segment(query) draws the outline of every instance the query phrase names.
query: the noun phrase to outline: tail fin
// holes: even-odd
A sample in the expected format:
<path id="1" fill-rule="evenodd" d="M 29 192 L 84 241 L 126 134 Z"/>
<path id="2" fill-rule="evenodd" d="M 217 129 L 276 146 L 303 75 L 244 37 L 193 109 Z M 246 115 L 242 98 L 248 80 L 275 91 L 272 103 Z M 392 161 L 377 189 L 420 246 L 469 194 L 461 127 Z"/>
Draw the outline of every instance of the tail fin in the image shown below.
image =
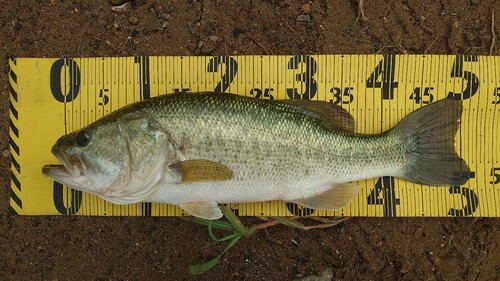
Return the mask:
<path id="1" fill-rule="evenodd" d="M 406 138 L 407 144 L 407 157 L 409 164 L 403 177 L 413 182 L 431 185 L 461 185 L 467 182 L 469 178 L 469 169 L 465 161 L 459 157 L 455 150 L 454 139 L 459 126 L 460 119 L 462 112 L 462 102 L 450 99 L 443 99 L 422 108 L 412 113 L 402 120 L 394 129 L 401 131 Z"/>

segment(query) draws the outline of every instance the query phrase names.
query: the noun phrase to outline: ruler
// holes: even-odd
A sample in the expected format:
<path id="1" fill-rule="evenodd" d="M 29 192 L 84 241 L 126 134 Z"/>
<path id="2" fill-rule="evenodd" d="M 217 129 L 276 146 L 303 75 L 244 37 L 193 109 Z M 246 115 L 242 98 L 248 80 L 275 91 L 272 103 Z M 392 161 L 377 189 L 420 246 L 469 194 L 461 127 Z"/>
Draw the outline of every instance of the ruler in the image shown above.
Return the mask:
<path id="1" fill-rule="evenodd" d="M 337 211 L 313 210 L 294 204 L 277 201 L 230 205 L 239 216 L 361 216 L 380 217 L 447 216 L 500 217 L 500 129 L 500 57 L 464 55 L 305 55 L 251 56 L 159 56 L 76 58 L 19 58 L 10 60 L 10 148 L 12 153 L 10 203 L 10 210 L 12 214 L 29 215 L 177 216 L 186 215 L 180 208 L 164 204 L 146 203 L 121 206 L 106 202 L 93 195 L 71 189 L 42 175 L 41 168 L 45 164 L 58 162 L 49 149 L 61 135 L 76 130 L 113 111 L 130 103 L 167 93 L 190 91 L 194 92 L 205 91 L 228 92 L 263 99 L 309 99 L 326 101 L 342 106 L 352 114 L 356 121 L 356 132 L 368 134 L 380 133 L 392 127 L 406 115 L 425 105 L 444 98 L 462 99 L 464 106 L 461 126 L 456 137 L 456 147 L 471 169 L 469 181 L 463 186 L 430 186 L 411 183 L 397 178 L 385 177 L 358 181 L 361 190 L 358 196 L 349 206 Z"/>

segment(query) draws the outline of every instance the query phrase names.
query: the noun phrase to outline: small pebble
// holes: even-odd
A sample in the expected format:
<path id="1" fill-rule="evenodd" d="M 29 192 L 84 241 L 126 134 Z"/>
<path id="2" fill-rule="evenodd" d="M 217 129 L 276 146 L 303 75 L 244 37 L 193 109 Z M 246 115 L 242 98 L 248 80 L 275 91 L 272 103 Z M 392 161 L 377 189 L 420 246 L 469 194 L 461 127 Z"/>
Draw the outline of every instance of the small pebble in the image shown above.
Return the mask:
<path id="1" fill-rule="evenodd" d="M 139 23 L 139 19 L 135 16 L 131 16 L 128 18 L 128 22 L 133 25 L 137 25 Z"/>
<path id="2" fill-rule="evenodd" d="M 163 11 L 163 7 L 160 3 L 156 3 L 158 4 L 154 5 L 154 11 L 159 12 Z"/>
<path id="3" fill-rule="evenodd" d="M 311 10 L 311 4 L 309 3 L 307 3 L 303 5 L 302 8 L 303 13 L 308 14 L 310 14 Z"/>
<path id="4" fill-rule="evenodd" d="M 158 13 L 157 17 L 160 19 L 167 20 L 169 20 L 171 16 L 169 15 L 171 14 L 165 13 Z"/>
<path id="5" fill-rule="evenodd" d="M 131 2 L 127 2 L 121 5 L 112 7 L 112 10 L 118 12 L 125 12 L 130 10 L 131 8 Z"/>
<path id="6" fill-rule="evenodd" d="M 209 36 L 210 40 L 214 42 L 216 42 L 219 38 L 216 36 Z"/>
<path id="7" fill-rule="evenodd" d="M 239 28 L 234 28 L 232 32 L 233 38 L 237 38 L 243 31 Z"/>
<path id="8" fill-rule="evenodd" d="M 297 278 L 293 280 L 295 281 L 328 281 L 332 280 L 333 276 L 333 270 L 330 268 L 326 268 L 322 273 L 320 276 L 315 275 L 311 275 L 300 278 Z M 298 277 L 303 274 L 300 274 L 296 275 Z"/>
<path id="9" fill-rule="evenodd" d="M 2 151 L 2 154 L 3 158 L 7 158 L 11 156 L 11 154 L 10 150 L 6 149 Z"/>
<path id="10" fill-rule="evenodd" d="M 22 25 L 20 22 L 15 22 L 14 27 L 13 26 L 14 31 L 18 32 L 23 26 Z"/>
<path id="11" fill-rule="evenodd" d="M 163 30 L 164 29 L 167 28 L 168 24 L 168 21 L 164 21 L 162 25 Z"/>
<path id="12" fill-rule="evenodd" d="M 310 15 L 298 15 L 296 19 L 297 22 L 309 22 L 311 20 Z"/>

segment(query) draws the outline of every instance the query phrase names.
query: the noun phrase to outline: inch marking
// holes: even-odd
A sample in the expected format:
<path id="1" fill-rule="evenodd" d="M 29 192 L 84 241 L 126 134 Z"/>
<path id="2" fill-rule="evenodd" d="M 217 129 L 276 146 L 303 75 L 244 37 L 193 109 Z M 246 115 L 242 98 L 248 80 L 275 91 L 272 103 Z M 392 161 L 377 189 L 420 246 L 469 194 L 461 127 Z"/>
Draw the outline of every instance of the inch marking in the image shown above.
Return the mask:
<path id="1" fill-rule="evenodd" d="M 377 181 L 374 187 L 367 198 L 367 205 L 383 205 L 383 217 L 392 217 L 396 216 L 396 206 L 400 204 L 400 199 L 396 198 L 395 191 L 395 182 L 394 177 L 380 177 Z"/>
<path id="2" fill-rule="evenodd" d="M 317 70 L 317 62 L 311 56 L 305 55 L 299 55 L 291 58 L 288 63 L 288 69 L 294 70 L 298 70 L 301 63 L 305 64 L 305 69 L 302 73 L 297 73 L 295 77 L 296 81 L 304 83 L 305 87 L 302 93 L 299 93 L 297 88 L 287 88 L 286 90 L 287 94 L 290 99 L 311 99 L 315 96 L 318 89 L 317 81 L 313 77 Z"/>
<path id="3" fill-rule="evenodd" d="M 378 64 L 375 69 L 366 81 L 366 87 L 371 88 L 380 88 L 382 93 L 382 100 L 390 100 L 394 99 L 394 91 L 398 86 L 398 82 L 394 81 L 395 77 L 395 71 L 396 59 L 395 55 L 389 54 L 391 55 L 384 55 L 382 60 Z"/>
<path id="4" fill-rule="evenodd" d="M 210 59 L 207 70 L 210 72 L 218 72 L 220 63 L 225 65 L 225 71 L 221 79 L 214 90 L 215 92 L 220 93 L 225 92 L 233 81 L 238 71 L 238 65 L 235 59 L 229 56 L 218 56 Z"/>

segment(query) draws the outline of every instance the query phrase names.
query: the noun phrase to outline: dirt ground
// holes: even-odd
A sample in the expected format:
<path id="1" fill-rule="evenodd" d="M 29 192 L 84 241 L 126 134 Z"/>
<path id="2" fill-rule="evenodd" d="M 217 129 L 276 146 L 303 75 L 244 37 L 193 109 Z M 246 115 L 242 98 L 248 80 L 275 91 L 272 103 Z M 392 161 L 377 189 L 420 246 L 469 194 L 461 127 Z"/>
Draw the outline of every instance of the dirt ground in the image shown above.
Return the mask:
<path id="1" fill-rule="evenodd" d="M 312 1 L 304 7 L 305 1 L 278 0 L 260 1 L 156 1 L 148 0 L 136 1 L 129 11 L 116 12 L 109 1 L 54 0 L 46 1 L 13 1 L 1 0 L 0 19 L 0 43 L 2 64 L 0 107 L 1 188 L 0 197 L 0 275 L 2 280 L 136 280 L 142 278 L 173 280 L 195 279 L 208 280 L 240 279 L 249 280 L 287 280 L 312 274 L 319 274 L 326 268 L 333 268 L 334 280 L 500 280 L 500 224 L 498 219 L 438 218 L 354 218 L 334 228 L 306 232 L 281 226 L 274 227 L 243 239 L 224 256 L 221 265 L 197 278 L 189 274 L 188 265 L 205 261 L 217 255 L 224 245 L 212 245 L 206 228 L 174 218 L 126 217 L 26 217 L 8 215 L 10 167 L 8 149 L 9 96 L 7 74 L 9 57 L 69 57 L 92 56 L 253 54 L 413 53 L 448 54 L 489 54 L 492 39 L 491 14 L 494 9 L 498 19 L 495 24 L 496 36 L 500 42 L 500 1 L 460 0 L 419 1 L 413 0 L 364 1 L 365 21 L 357 21 L 358 11 L 357 1 Z M 500 55 L 499 42 L 493 48 L 493 55 Z M 245 218 L 244 223 L 256 222 L 251 218 Z"/>

